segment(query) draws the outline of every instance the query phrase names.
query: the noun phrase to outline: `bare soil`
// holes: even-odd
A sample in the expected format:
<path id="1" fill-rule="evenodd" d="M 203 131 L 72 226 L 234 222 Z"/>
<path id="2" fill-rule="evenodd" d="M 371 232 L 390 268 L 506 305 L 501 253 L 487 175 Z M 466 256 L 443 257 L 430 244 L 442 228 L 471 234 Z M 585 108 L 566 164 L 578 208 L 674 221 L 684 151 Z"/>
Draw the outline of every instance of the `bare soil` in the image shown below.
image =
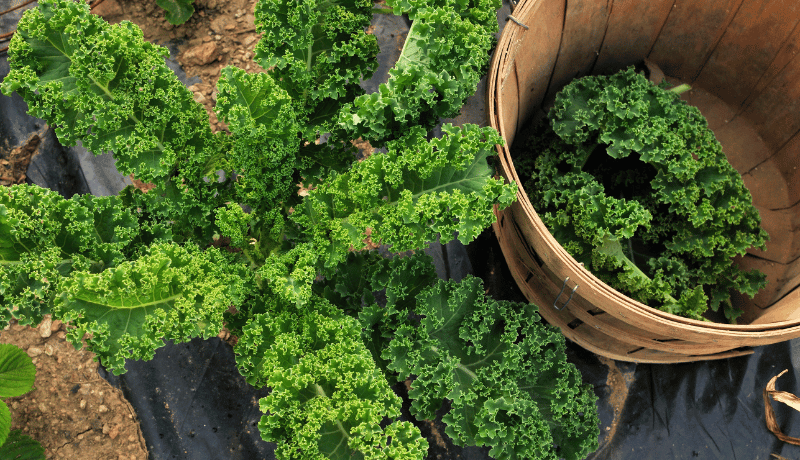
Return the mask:
<path id="1" fill-rule="evenodd" d="M 148 456 L 137 418 L 131 406 L 120 392 L 99 376 L 94 354 L 84 350 L 76 350 L 65 338 L 64 326 L 58 321 L 52 322 L 47 318 L 38 328 L 11 325 L 0 333 L 0 343 L 11 343 L 23 349 L 32 359 L 37 371 L 33 390 L 25 395 L 7 399 L 12 415 L 12 429 L 20 429 L 41 443 L 48 459 L 144 460 Z"/>
<path id="2" fill-rule="evenodd" d="M 608 367 L 608 374 L 606 384 L 608 393 L 607 400 L 613 410 L 613 418 L 610 424 L 604 428 L 607 433 L 601 434 L 601 444 L 595 454 L 596 455 L 602 452 L 610 445 L 614 438 L 619 424 L 620 418 L 625 406 L 628 397 L 629 389 L 633 382 L 635 376 L 633 371 L 624 371 L 618 368 L 614 360 L 597 355 L 597 357 L 601 363 Z"/>

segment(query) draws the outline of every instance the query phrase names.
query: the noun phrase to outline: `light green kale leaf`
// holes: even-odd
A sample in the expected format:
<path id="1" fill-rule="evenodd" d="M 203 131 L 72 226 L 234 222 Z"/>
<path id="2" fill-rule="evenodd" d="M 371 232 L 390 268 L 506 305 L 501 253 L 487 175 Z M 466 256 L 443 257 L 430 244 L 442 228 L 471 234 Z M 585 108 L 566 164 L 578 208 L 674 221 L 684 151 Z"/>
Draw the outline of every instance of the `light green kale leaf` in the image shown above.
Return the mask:
<path id="1" fill-rule="evenodd" d="M 291 305 L 302 307 L 312 300 L 312 284 L 316 278 L 319 255 L 313 245 L 309 243 L 302 243 L 287 251 L 279 254 L 274 254 L 266 259 L 263 266 L 258 269 L 257 273 L 272 295 Z"/>
<path id="2" fill-rule="evenodd" d="M 388 153 L 375 153 L 343 174 L 332 174 L 305 198 L 302 208 L 296 209 L 290 218 L 306 230 L 318 248 L 325 248 L 325 266 L 332 267 L 339 263 L 351 248 L 363 249 L 367 236 L 374 243 L 388 244 L 396 252 L 418 249 L 440 237 L 443 244 L 456 238 L 467 244 L 495 219 L 492 209 L 495 204 L 505 207 L 515 199 L 516 186 L 492 178 L 493 172 L 486 159 L 495 152 L 495 145 L 503 142 L 495 130 L 471 125 L 456 128 L 448 124 L 443 127 L 444 137 L 427 142 L 422 128 L 412 129 L 406 138 L 390 145 Z"/>
<path id="3" fill-rule="evenodd" d="M 401 400 L 393 392 L 361 340 L 361 327 L 357 320 L 345 315 L 325 300 L 316 296 L 303 310 L 283 308 L 253 317 L 236 345 L 237 364 L 250 385 L 271 387 L 271 394 L 259 402 L 264 414 L 258 426 L 264 440 L 277 442 L 276 457 L 283 459 L 423 459 L 427 449 L 427 443 L 412 423 L 399 421 Z M 381 424 L 386 417 L 393 421 L 384 429 Z"/>
<path id="4" fill-rule="evenodd" d="M 314 284 L 314 292 L 327 299 L 348 314 L 358 318 L 362 326 L 362 339 L 378 365 L 386 374 L 386 378 L 392 378 L 387 369 L 387 363 L 381 356 L 398 327 L 404 323 L 409 314 L 413 314 L 416 303 L 416 296 L 424 289 L 432 285 L 437 279 L 432 258 L 423 252 L 399 255 L 388 258 L 381 255 L 376 251 L 350 252 L 346 259 L 336 268 L 334 277 Z M 378 302 L 378 298 L 385 298 L 385 302 Z"/>
<path id="5" fill-rule="evenodd" d="M 403 14 L 407 14 L 411 20 L 415 19 L 419 11 L 431 8 L 439 8 L 450 9 L 458 13 L 464 18 L 484 27 L 489 31 L 496 31 L 497 27 L 497 22 L 496 11 L 503 5 L 495 0 L 387 0 L 386 4 L 393 9 L 393 13 L 397 15 Z"/>
<path id="6" fill-rule="evenodd" d="M 0 319 L 4 323 L 13 317 L 23 324 L 34 324 L 40 322 L 44 314 L 51 312 L 61 279 L 75 270 L 96 271 L 115 266 L 130 257 L 138 247 L 156 240 L 170 238 L 169 232 L 157 226 L 140 223 L 138 217 L 123 205 L 119 197 L 95 197 L 87 195 L 65 199 L 55 192 L 35 186 L 14 185 L 0 190 L 0 302 L 4 307 L 0 312 Z"/>
<path id="7" fill-rule="evenodd" d="M 384 356 L 401 379 L 414 376 L 409 393 L 412 414 L 419 418 L 433 419 L 445 399 L 451 400 L 451 409 L 443 418 L 447 434 L 459 445 L 490 446 L 489 455 L 497 459 L 558 459 L 579 460 L 597 448 L 599 431 L 595 394 L 589 386 L 582 385 L 579 371 L 566 360 L 564 339 L 556 327 L 541 324 L 535 305 L 497 301 L 485 298 L 481 279 L 468 277 L 460 282 L 442 281 L 417 296 L 417 314 L 422 316 L 418 325 L 409 322 L 399 328 Z"/>
<path id="8" fill-rule="evenodd" d="M 116 374 L 124 373 L 125 359 L 152 359 L 156 349 L 164 345 L 164 340 L 184 342 L 196 337 L 207 338 L 217 335 L 222 328 L 223 314 L 230 306 L 237 305 L 252 286 L 248 285 L 248 271 L 232 259 L 213 248 L 204 251 L 191 244 L 184 246 L 164 242 L 152 244 L 137 258 L 97 273 L 86 271 L 75 271 L 62 280 L 58 288 L 60 295 L 53 306 L 56 317 L 76 327 L 67 334 L 70 341 L 79 346 L 85 334 L 90 334 L 86 341 L 89 349 L 96 353 L 104 366 Z"/>
<path id="9" fill-rule="evenodd" d="M 179 162 L 208 150 L 218 150 L 203 108 L 193 100 L 192 94 L 163 62 L 168 53 L 166 49 L 144 41 L 142 31 L 132 23 L 125 21 L 113 26 L 91 13 L 87 4 L 68 0 L 42 0 L 37 8 L 26 11 L 9 47 L 10 74 L 3 81 L 2 90 L 7 95 L 14 91 L 20 94 L 28 104 L 30 113 L 49 122 L 64 145 L 75 145 L 78 140 L 89 150 L 96 154 L 113 151 L 119 171 L 126 175 L 132 174 L 146 182 L 169 176 Z"/>

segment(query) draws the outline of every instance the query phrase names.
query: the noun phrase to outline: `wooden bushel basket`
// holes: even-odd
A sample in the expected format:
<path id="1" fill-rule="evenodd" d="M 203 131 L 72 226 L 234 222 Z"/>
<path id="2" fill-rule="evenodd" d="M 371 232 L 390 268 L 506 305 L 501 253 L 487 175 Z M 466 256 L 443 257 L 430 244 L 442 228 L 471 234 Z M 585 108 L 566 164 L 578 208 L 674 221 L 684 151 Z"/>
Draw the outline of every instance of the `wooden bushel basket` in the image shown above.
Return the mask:
<path id="1" fill-rule="evenodd" d="M 733 166 L 742 174 L 770 238 L 765 251 L 753 250 L 735 261 L 748 268 L 757 268 L 767 274 L 768 284 L 753 300 L 737 294 L 733 301 L 745 311 L 737 325 L 692 320 L 672 315 L 637 302 L 606 285 L 573 259 L 550 234 L 538 216 L 521 186 L 516 204 L 498 214 L 495 232 L 515 280 L 529 300 L 537 304 L 544 319 L 560 327 L 566 337 L 594 353 L 622 361 L 665 363 L 725 358 L 750 353 L 749 347 L 779 342 L 800 336 L 800 148 L 800 1 L 724 0 L 698 2 L 665 0 L 598 1 L 594 0 L 523 0 L 512 13 L 501 37 L 491 65 L 487 89 L 489 123 L 501 133 L 507 144 L 498 149 L 502 166 L 501 175 L 520 184 L 509 150 L 518 132 L 549 108 L 557 91 L 574 78 L 590 74 L 610 73 L 647 60 L 658 66 L 672 83 L 687 82 L 694 88 L 681 96 L 705 115 Z"/>

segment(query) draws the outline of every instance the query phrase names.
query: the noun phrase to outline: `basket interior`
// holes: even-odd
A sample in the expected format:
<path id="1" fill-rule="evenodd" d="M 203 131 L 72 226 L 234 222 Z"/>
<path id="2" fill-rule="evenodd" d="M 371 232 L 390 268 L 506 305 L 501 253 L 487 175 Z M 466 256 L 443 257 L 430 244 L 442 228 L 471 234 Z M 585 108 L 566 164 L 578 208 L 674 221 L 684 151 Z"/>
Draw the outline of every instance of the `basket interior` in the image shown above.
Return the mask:
<path id="1" fill-rule="evenodd" d="M 503 59 L 496 94 L 500 132 L 510 145 L 519 131 L 525 128 L 535 114 L 541 115 L 559 89 L 578 76 L 613 72 L 647 60 L 656 64 L 672 82 L 687 82 L 694 88 L 682 97 L 703 112 L 732 165 L 740 172 L 761 215 L 763 227 L 770 235 L 766 251 L 752 250 L 736 262 L 766 272 L 769 285 L 752 300 L 741 295 L 734 299 L 746 311 L 740 322 L 750 325 L 800 319 L 800 148 L 800 15 L 800 2 L 772 2 L 737 0 L 698 2 L 676 2 L 672 0 L 646 0 L 606 2 L 591 1 L 540 0 L 524 2 L 512 15 L 525 26 L 509 23 L 514 31 Z"/>

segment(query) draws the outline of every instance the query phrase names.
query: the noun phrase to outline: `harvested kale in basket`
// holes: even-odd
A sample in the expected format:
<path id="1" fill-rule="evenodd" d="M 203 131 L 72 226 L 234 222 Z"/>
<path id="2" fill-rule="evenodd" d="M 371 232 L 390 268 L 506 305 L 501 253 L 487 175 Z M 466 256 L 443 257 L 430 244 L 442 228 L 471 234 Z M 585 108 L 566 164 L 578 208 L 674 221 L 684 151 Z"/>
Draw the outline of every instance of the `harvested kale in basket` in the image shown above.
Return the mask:
<path id="1" fill-rule="evenodd" d="M 610 76 L 590 76 L 574 80 L 558 94 L 547 118 L 538 125 L 527 147 L 530 153 L 516 161 L 531 179 L 525 186 L 534 207 L 554 237 L 575 258 L 606 283 L 637 300 L 673 314 L 700 320 L 710 306 L 716 312 L 722 304 L 726 318 L 733 323 L 742 311 L 731 304 L 730 289 L 752 296 L 766 284 L 764 273 L 743 270 L 732 263 L 732 256 L 743 255 L 749 247 L 764 247 L 767 237 L 743 180 L 726 159 L 719 144 L 698 109 L 683 102 L 675 92 L 656 86 L 631 68 Z"/>

